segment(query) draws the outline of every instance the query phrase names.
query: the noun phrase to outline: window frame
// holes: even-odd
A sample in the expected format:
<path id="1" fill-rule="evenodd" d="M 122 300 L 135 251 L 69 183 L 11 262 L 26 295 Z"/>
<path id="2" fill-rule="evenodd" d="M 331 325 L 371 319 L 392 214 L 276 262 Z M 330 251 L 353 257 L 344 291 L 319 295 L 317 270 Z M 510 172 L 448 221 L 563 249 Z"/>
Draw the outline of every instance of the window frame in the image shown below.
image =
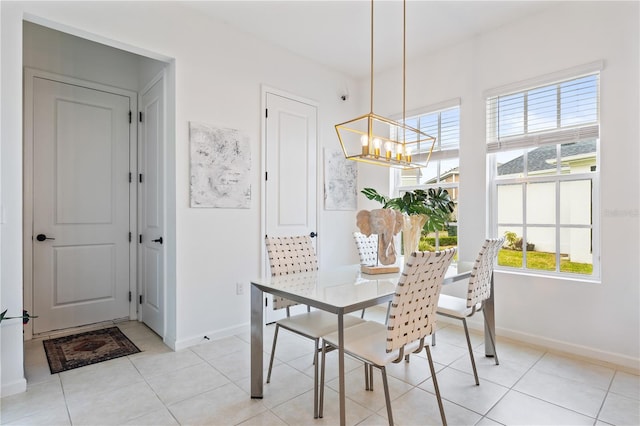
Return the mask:
<path id="1" fill-rule="evenodd" d="M 527 242 L 527 228 L 552 228 L 555 233 L 555 261 L 556 267 L 554 271 L 528 268 L 526 244 L 523 248 L 523 263 L 519 268 L 506 266 L 496 265 L 496 270 L 535 276 L 548 276 L 561 279 L 594 282 L 600 282 L 601 277 L 600 234 L 600 164 L 601 158 L 599 129 L 601 121 L 600 116 L 600 83 L 602 62 L 597 62 L 581 67 L 577 67 L 541 78 L 506 86 L 485 93 L 487 133 L 486 139 L 487 147 L 488 211 L 488 226 L 490 233 L 497 236 L 499 227 L 522 227 L 522 240 Z M 508 136 L 505 144 L 491 135 L 491 119 L 489 102 L 491 98 L 539 89 L 566 81 L 590 75 L 598 74 L 597 91 L 597 123 L 583 126 L 576 129 L 559 127 L 549 132 L 537 132 L 515 136 L 520 142 L 510 146 Z M 557 165 L 553 174 L 541 175 L 529 174 L 527 156 L 531 150 L 544 146 L 556 146 L 556 159 L 561 158 L 561 146 L 566 143 L 585 141 L 595 138 L 595 171 L 570 174 L 561 174 L 561 161 L 557 161 Z M 591 229 L 591 237 L 592 273 L 588 275 L 572 272 L 562 272 L 560 262 L 562 229 Z M 561 194 L 560 187 L 563 182 L 591 180 L 591 225 L 580 224 L 570 225 L 561 223 Z M 555 188 L 555 224 L 536 224 L 527 222 L 527 185 L 533 183 L 553 183 Z M 522 185 L 522 206 L 523 212 L 522 223 L 498 223 L 498 188 L 503 185 Z M 497 157 L 500 152 L 520 150 L 524 156 L 522 176 L 503 177 L 497 176 L 498 170 Z M 537 135 L 550 135 L 557 138 L 550 143 L 540 139 Z M 526 114 L 527 108 L 526 102 L 523 107 Z M 569 132 L 571 137 L 564 139 Z M 594 131 L 597 136 L 593 137 Z"/>
<path id="2" fill-rule="evenodd" d="M 436 182 L 432 184 L 421 184 L 417 183 L 413 185 L 401 185 L 402 181 L 400 169 L 393 169 L 391 176 L 391 188 L 394 197 L 400 196 L 403 192 L 417 190 L 415 189 L 442 188 L 450 192 L 453 189 L 457 190 L 456 206 L 458 205 L 460 194 L 460 179 L 455 182 L 441 182 L 442 174 L 441 163 L 448 160 L 457 159 L 459 171 L 460 151 L 460 142 L 461 120 L 460 116 L 461 106 L 460 98 L 456 98 L 448 101 L 414 110 L 406 113 L 407 120 L 431 115 L 438 114 L 438 130 L 437 135 L 435 135 L 438 146 L 440 142 L 442 130 L 441 114 L 446 111 L 456 109 L 458 110 L 458 143 L 456 148 L 452 148 L 447 144 L 444 149 L 438 149 L 434 148 L 429 163 L 437 161 L 437 165 Z M 435 249 L 439 251 L 440 245 L 439 234 L 435 236 Z M 459 232 L 456 236 L 459 238 Z"/>

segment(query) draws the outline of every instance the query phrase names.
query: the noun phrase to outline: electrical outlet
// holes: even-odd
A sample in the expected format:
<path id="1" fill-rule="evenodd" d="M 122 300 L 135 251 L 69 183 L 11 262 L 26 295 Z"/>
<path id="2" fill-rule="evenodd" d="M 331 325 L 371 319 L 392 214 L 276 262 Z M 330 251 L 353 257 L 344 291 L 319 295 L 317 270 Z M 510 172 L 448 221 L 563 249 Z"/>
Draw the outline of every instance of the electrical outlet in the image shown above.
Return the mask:
<path id="1" fill-rule="evenodd" d="M 244 284 L 240 282 L 237 282 L 236 285 L 236 294 L 239 295 L 243 295 L 244 293 Z"/>

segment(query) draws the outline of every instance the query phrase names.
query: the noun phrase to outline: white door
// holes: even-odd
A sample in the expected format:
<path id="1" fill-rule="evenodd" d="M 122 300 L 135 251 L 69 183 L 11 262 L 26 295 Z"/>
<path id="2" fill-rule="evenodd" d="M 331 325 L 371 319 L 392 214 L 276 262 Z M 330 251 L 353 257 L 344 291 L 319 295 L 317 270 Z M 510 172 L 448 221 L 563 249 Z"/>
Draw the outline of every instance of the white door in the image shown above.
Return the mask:
<path id="1" fill-rule="evenodd" d="M 266 163 L 265 208 L 266 234 L 275 236 L 306 235 L 316 236 L 317 225 L 316 221 L 317 205 L 317 110 L 316 106 L 272 93 L 266 93 L 266 138 L 265 157 Z M 271 322 L 281 317 L 285 313 L 272 310 L 271 298 L 267 296 L 266 321 Z M 268 272 L 268 258 L 266 262 Z"/>
<path id="2" fill-rule="evenodd" d="M 141 95 L 139 124 L 140 128 L 139 149 L 139 173 L 138 177 L 139 193 L 139 230 L 138 243 L 140 292 L 138 301 L 142 321 L 162 337 L 164 337 L 164 238 L 164 216 L 163 211 L 164 201 L 163 170 L 164 100 L 163 79 L 159 79 Z"/>
<path id="3" fill-rule="evenodd" d="M 34 321 L 34 334 L 129 316 L 129 249 L 129 203 L 130 97 L 37 77 L 33 79 L 33 314 L 39 316 Z"/>

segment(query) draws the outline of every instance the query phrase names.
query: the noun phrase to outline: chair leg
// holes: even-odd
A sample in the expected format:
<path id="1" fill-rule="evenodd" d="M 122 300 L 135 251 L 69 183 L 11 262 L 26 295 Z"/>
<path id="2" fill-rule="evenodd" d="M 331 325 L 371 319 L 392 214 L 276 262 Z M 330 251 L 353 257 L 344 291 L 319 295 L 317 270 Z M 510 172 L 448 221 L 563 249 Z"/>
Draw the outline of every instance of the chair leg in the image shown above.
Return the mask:
<path id="1" fill-rule="evenodd" d="M 270 383 L 270 378 L 272 370 L 276 345 L 278 334 L 279 328 L 279 324 L 276 323 L 273 342 L 272 347 L 268 372 L 267 376 L 266 383 Z"/>
<path id="2" fill-rule="evenodd" d="M 321 370 L 320 380 L 319 393 L 319 402 L 318 417 L 321 418 L 323 417 L 323 413 L 324 391 L 325 373 L 326 357 L 326 345 L 323 341 L 322 345 Z"/>
<path id="3" fill-rule="evenodd" d="M 321 339 L 317 338 L 318 339 L 314 339 L 315 348 L 314 349 L 314 419 L 317 419 L 319 415 L 318 412 L 318 353 L 320 349 L 319 344 Z"/>
<path id="4" fill-rule="evenodd" d="M 365 386 L 365 391 L 373 391 L 373 368 L 372 364 L 364 363 Z"/>
<path id="5" fill-rule="evenodd" d="M 365 311 L 365 309 L 362 309 L 361 314 L 361 319 L 364 319 Z"/>
<path id="6" fill-rule="evenodd" d="M 433 363 L 431 352 L 429 346 L 425 344 L 425 349 L 426 351 L 430 369 L 433 383 L 435 391 L 440 412 L 443 426 L 447 426 L 446 418 L 442 401 L 437 381 L 435 369 Z"/>
<path id="7" fill-rule="evenodd" d="M 368 364 L 369 372 L 369 390 L 372 391 L 374 390 L 373 381 L 373 366 L 372 364 Z"/>
<path id="8" fill-rule="evenodd" d="M 386 369 L 383 365 L 380 369 L 382 374 L 382 378 L 384 389 L 386 405 L 387 408 L 388 422 L 390 426 L 394 424 L 393 420 L 391 404 L 388 383 L 387 378 Z"/>
<path id="9" fill-rule="evenodd" d="M 388 302 L 388 303 L 386 315 L 385 320 L 385 325 L 388 325 L 388 321 L 391 305 L 391 301 Z"/>
<path id="10" fill-rule="evenodd" d="M 435 346 L 436 344 L 436 328 L 434 325 L 433 330 L 431 336 L 431 346 Z"/>
<path id="11" fill-rule="evenodd" d="M 462 320 L 465 332 L 470 358 L 474 375 L 476 385 L 479 385 L 479 380 L 478 376 L 474 357 L 468 329 L 466 319 L 462 317 Z"/>
<path id="12" fill-rule="evenodd" d="M 366 362 L 364 365 L 365 387 L 365 390 L 368 391 L 370 390 L 369 376 L 369 372 L 368 365 Z"/>
<path id="13" fill-rule="evenodd" d="M 488 331 L 489 337 L 493 347 L 494 351 L 495 364 L 499 366 L 499 361 L 497 353 L 495 338 L 496 337 L 492 334 L 490 329 L 486 318 L 484 315 L 484 310 L 483 312 L 483 316 L 485 325 L 486 325 L 485 329 Z"/>

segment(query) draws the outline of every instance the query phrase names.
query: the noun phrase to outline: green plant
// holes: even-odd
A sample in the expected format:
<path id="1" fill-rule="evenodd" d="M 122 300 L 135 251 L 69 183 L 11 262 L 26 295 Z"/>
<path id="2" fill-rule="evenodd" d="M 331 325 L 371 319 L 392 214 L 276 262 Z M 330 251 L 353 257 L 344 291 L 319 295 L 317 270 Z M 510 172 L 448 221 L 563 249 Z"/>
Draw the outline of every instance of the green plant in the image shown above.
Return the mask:
<path id="1" fill-rule="evenodd" d="M 22 316 L 12 317 L 7 317 L 6 314 L 8 310 L 9 309 L 5 309 L 1 314 L 0 312 L 0 323 L 4 320 L 11 319 L 16 319 L 20 318 L 23 320 L 23 324 L 27 324 L 30 318 L 37 318 L 37 316 L 33 316 L 28 313 L 28 312 L 23 310 L 23 314 Z"/>
<path id="2" fill-rule="evenodd" d="M 431 252 L 435 251 L 435 247 L 423 239 L 421 239 L 418 245 L 418 250 L 421 251 L 431 251 Z"/>
<path id="3" fill-rule="evenodd" d="M 515 244 L 518 238 L 516 233 L 511 231 L 507 231 L 503 234 L 505 235 L 506 243 L 506 247 L 510 248 L 515 249 Z"/>
<path id="4" fill-rule="evenodd" d="M 453 246 L 457 246 L 457 236 L 440 236 L 439 239 L 439 243 L 440 247 Z M 430 245 L 435 246 L 435 237 L 426 237 L 422 236 L 421 241 L 425 241 L 425 243 Z"/>
<path id="5" fill-rule="evenodd" d="M 428 218 L 423 228 L 425 232 L 434 232 L 444 229 L 451 214 L 454 210 L 455 205 L 449 196 L 448 191 L 442 188 L 424 190 L 418 189 L 406 192 L 401 197 L 391 198 L 385 197 L 372 188 L 365 188 L 361 191 L 368 199 L 380 202 L 384 208 L 389 208 L 398 210 L 408 215 L 425 214 Z"/>
<path id="6" fill-rule="evenodd" d="M 523 246 L 523 240 L 520 236 L 519 238 L 516 233 L 511 231 L 507 231 L 503 234 L 505 235 L 506 243 L 505 247 L 514 250 L 521 251 Z M 535 244 L 527 242 L 526 245 L 527 251 L 534 251 L 535 247 Z"/>

